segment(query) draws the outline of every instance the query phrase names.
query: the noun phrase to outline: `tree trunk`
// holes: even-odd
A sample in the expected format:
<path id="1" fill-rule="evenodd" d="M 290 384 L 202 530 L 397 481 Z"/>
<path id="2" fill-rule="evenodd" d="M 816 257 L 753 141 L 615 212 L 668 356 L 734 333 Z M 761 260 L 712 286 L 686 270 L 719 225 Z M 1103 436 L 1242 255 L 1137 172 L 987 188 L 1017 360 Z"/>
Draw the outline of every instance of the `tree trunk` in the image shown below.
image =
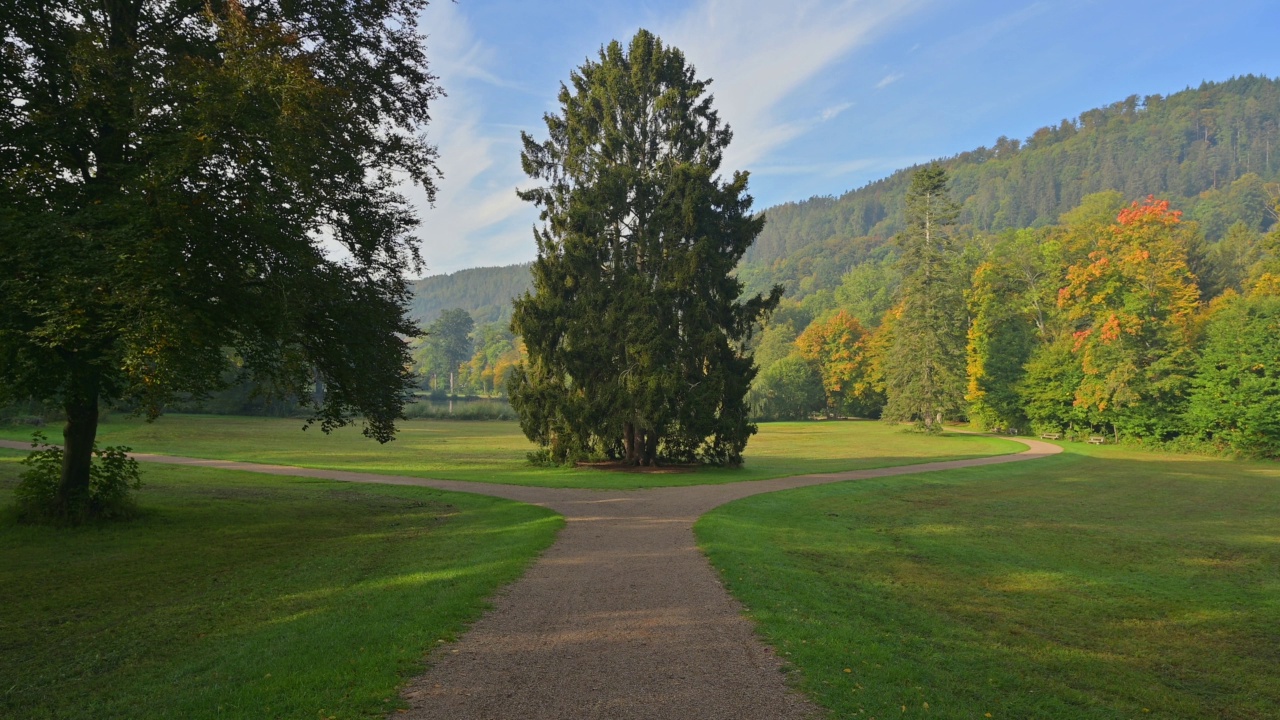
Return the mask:
<path id="1" fill-rule="evenodd" d="M 326 392 L 324 378 L 317 367 L 313 372 L 314 385 L 313 389 L 312 400 L 317 408 L 323 405 Z"/>
<path id="2" fill-rule="evenodd" d="M 640 461 L 637 442 L 635 425 L 631 422 L 625 422 L 623 430 L 624 458 L 625 463 L 631 465 L 638 465 Z"/>
<path id="3" fill-rule="evenodd" d="M 99 416 L 98 379 L 96 375 L 89 378 L 80 378 L 66 400 L 64 408 L 68 419 L 63 430 L 64 442 L 63 465 L 54 510 L 57 515 L 71 519 L 82 518 L 88 510 L 91 463 Z"/>
<path id="4" fill-rule="evenodd" d="M 658 438 L 656 431 L 650 430 L 645 433 L 644 450 L 644 465 L 652 467 L 657 465 L 656 457 L 657 453 Z"/>

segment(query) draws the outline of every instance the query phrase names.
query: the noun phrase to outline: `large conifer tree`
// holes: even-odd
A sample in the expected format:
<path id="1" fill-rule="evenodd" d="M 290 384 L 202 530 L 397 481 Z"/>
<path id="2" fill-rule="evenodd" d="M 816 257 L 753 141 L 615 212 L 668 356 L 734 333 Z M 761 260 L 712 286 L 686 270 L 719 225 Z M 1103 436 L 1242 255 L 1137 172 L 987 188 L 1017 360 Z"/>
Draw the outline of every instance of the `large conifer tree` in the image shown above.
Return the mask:
<path id="1" fill-rule="evenodd" d="M 900 316 L 895 328 L 893 349 L 886 361 L 887 404 L 884 413 L 886 419 L 916 422 L 931 430 L 937 431 L 944 416 L 959 409 L 964 398 L 966 325 L 963 283 L 958 275 L 953 228 L 959 209 L 948 193 L 946 171 L 938 164 L 916 170 L 906 197 L 906 229 L 898 238 L 901 248 L 900 266 L 903 278 L 900 290 Z"/>
<path id="2" fill-rule="evenodd" d="M 653 464 L 659 459 L 736 464 L 755 427 L 748 422 L 744 396 L 756 370 L 742 345 L 764 314 L 776 305 L 781 289 L 740 302 L 743 284 L 730 274 L 762 228 L 764 218 L 751 215 L 746 173 L 737 172 L 727 181 L 718 176 L 722 155 L 732 136 L 713 109 L 707 80 L 699 80 L 681 52 L 641 29 L 626 48 L 615 41 L 574 72 L 559 94 L 561 112 L 545 116 L 549 138 L 541 143 L 524 133 L 523 168 L 540 185 L 519 194 L 539 207 L 544 226 L 536 231 L 539 256 L 533 268 L 534 290 L 516 301 L 512 327 L 526 342 L 530 359 L 512 377 L 509 394 L 527 435 L 559 462 L 598 453 L 636 464 Z"/>

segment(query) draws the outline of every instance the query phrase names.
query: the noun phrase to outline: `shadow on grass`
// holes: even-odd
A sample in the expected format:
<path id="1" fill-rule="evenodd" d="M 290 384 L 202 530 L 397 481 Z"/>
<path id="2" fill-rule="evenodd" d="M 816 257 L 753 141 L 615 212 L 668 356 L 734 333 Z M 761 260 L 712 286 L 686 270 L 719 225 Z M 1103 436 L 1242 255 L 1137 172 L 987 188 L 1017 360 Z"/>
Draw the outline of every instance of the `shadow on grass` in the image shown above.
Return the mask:
<path id="1" fill-rule="evenodd" d="M 516 578 L 531 559 L 551 542 L 562 521 L 548 510 L 482 497 L 442 493 L 420 488 L 308 483 L 241 473 L 193 469 L 149 468 L 146 516 L 135 523 L 65 530 L 7 524 L 0 527 L 0 553 L 12 560 L 0 568 L 0 676 L 9 679 L 0 690 L 0 718 L 159 718 L 382 717 L 398 708 L 397 684 L 417 672 L 426 651 L 459 634 L 486 606 L 484 599 L 501 585 Z M 11 482 L 14 469 L 0 462 L 0 482 Z"/>

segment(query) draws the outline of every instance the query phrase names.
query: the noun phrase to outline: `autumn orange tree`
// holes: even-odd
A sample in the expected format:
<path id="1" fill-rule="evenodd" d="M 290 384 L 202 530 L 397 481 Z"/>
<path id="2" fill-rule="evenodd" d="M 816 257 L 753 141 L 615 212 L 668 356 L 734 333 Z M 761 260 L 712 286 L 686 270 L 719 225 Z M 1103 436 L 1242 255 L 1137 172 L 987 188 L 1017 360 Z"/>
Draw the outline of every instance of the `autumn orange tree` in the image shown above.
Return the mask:
<path id="1" fill-rule="evenodd" d="M 1076 392 L 1075 406 L 1097 412 L 1095 416 L 1115 431 L 1147 437 L 1167 437 L 1176 433 L 1195 359 L 1191 343 L 1191 321 L 1199 305 L 1199 290 L 1187 264 L 1187 234 L 1178 211 L 1170 210 L 1168 201 L 1148 197 L 1144 202 L 1136 202 L 1120 212 L 1115 223 L 1099 232 L 1095 246 L 1084 260 L 1068 267 L 1066 285 L 1059 292 L 1059 305 L 1074 328 L 1074 348 L 1084 374 Z"/>
<path id="2" fill-rule="evenodd" d="M 856 317 L 846 311 L 840 310 L 826 318 L 812 322 L 796 340 L 801 356 L 819 370 L 829 410 L 839 414 L 867 417 L 878 417 L 884 404 L 883 391 L 877 389 L 871 380 L 870 367 L 871 359 L 868 346 L 871 336 Z"/>

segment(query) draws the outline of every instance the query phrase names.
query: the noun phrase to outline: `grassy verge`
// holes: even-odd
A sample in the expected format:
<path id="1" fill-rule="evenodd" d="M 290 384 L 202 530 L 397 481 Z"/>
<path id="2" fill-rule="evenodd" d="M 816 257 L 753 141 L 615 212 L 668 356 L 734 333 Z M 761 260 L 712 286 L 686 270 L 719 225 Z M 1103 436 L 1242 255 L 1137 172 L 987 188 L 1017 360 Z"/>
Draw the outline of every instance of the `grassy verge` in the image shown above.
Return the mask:
<path id="1" fill-rule="evenodd" d="M 692 472 L 652 474 L 623 473 L 585 468 L 533 467 L 525 457 L 533 448 L 514 422 L 405 421 L 395 441 L 383 446 L 363 437 L 357 428 L 345 428 L 327 436 L 313 428 L 301 432 L 301 420 L 172 414 L 150 424 L 128 417 L 114 417 L 102 425 L 98 439 L 103 445 L 123 444 L 142 452 L 473 481 L 560 487 L 620 489 L 749 481 L 806 473 L 831 472 L 1003 454 L 1024 450 L 1024 446 L 1002 439 L 959 434 L 925 437 L 879 422 L 764 423 L 747 448 L 745 467 L 735 469 L 705 468 Z M 3 428 L 0 437 L 17 440 L 30 439 L 30 429 Z"/>
<path id="2" fill-rule="evenodd" d="M 713 511 L 695 526 L 700 542 L 764 635 L 791 663 L 799 686 L 838 717 L 1027 718 L 1280 718 L 1280 465 L 1070 445 L 1066 454 L 1034 462 L 818 487 L 748 498 Z"/>
<path id="3" fill-rule="evenodd" d="M 368 486 L 280 478 L 235 472 L 150 466 L 145 469 L 144 518 L 127 524 L 55 530 L 0 522 L 0 717 L 33 720 L 49 718 L 247 718 L 381 718 L 398 708 L 397 685 L 420 670 L 424 654 L 456 635 L 486 608 L 485 597 L 521 573 L 534 556 L 550 544 L 562 521 L 549 510 L 488 498 L 406 487 Z M 0 507 L 9 505 L 21 453 L 0 450 Z"/>

